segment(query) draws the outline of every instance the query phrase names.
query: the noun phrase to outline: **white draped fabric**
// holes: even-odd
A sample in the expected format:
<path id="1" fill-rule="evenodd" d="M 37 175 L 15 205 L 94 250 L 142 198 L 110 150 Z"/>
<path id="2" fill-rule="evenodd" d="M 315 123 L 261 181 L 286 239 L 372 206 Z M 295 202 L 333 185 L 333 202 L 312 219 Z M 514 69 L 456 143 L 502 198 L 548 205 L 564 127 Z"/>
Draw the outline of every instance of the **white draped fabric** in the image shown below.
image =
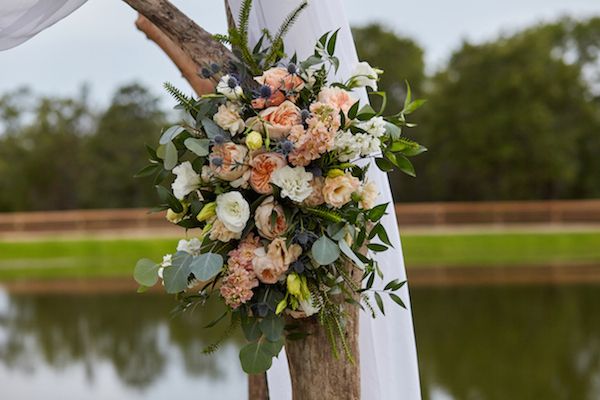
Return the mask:
<path id="1" fill-rule="evenodd" d="M 421 400 L 416 350 L 408 290 L 405 285 L 400 294 L 409 308 L 409 312 L 400 308 L 386 298 L 386 316 L 373 319 L 366 313 L 360 313 L 360 344 L 362 400 L 386 400 L 390 399 Z M 300 60 L 312 54 L 315 42 L 323 33 L 341 28 L 338 39 L 336 54 L 342 62 L 337 76 L 340 80 L 349 75 L 357 62 L 357 54 L 345 14 L 343 0 L 313 0 L 285 38 L 286 49 L 290 52 L 296 51 Z M 86 0 L 0 0 L 0 50 L 11 48 L 23 42 L 71 13 L 83 4 Z M 251 42 L 256 43 L 263 27 L 275 31 L 286 15 L 298 4 L 300 0 L 255 0 L 250 26 Z M 376 255 L 387 280 L 398 278 L 402 280 L 406 278 L 401 245 L 395 216 L 390 206 L 390 213 L 384 217 L 383 222 L 394 246 L 392 250 Z M 291 400 L 291 384 L 285 355 L 281 354 L 269 372 L 269 391 L 273 400 Z M 368 175 L 377 185 L 381 192 L 379 202 L 393 203 L 387 175 L 373 166 Z M 228 0 L 234 14 L 238 14 L 241 0 Z M 364 102 L 365 93 L 358 93 Z"/>
<path id="2" fill-rule="evenodd" d="M 416 400 L 421 399 L 416 350 L 408 290 L 406 285 L 400 294 L 410 310 L 402 309 L 386 298 L 386 316 L 373 319 L 366 313 L 361 313 L 360 322 L 360 349 L 362 400 L 386 400 L 391 399 Z M 341 28 L 338 38 L 336 53 L 342 63 L 336 76 L 340 81 L 350 75 L 358 60 L 354 43 L 344 9 L 343 0 L 311 0 L 308 7 L 302 14 L 285 38 L 285 46 L 288 53 L 296 52 L 300 61 L 313 53 L 315 43 L 323 33 Z M 255 0 L 250 25 L 250 42 L 255 43 L 260 36 L 263 27 L 275 32 L 286 15 L 298 5 L 301 0 Z M 391 205 L 388 214 L 382 221 L 394 246 L 391 250 L 377 255 L 378 261 L 385 275 L 386 281 L 398 278 L 402 280 L 406 278 L 401 245 L 396 219 Z M 291 400 L 291 386 L 286 358 L 281 354 L 268 374 L 269 388 L 272 400 Z M 381 192 L 379 202 L 393 202 L 387 175 L 372 165 L 368 177 L 376 183 Z M 238 15 L 241 0 L 228 0 L 234 16 Z"/>
<path id="3" fill-rule="evenodd" d="M 43 30 L 49 27 L 74 11 L 87 1 L 85 0 L 0 0 L 0 50 L 5 50 L 21 44 Z"/>

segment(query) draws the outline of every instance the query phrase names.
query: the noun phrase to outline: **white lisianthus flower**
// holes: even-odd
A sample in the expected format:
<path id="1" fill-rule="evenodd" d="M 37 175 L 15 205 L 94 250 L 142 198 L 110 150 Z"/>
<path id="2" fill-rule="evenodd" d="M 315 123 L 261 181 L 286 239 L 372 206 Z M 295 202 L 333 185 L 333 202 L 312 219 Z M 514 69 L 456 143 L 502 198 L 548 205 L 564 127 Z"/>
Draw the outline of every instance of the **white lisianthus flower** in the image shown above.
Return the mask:
<path id="1" fill-rule="evenodd" d="M 313 174 L 306 171 L 304 167 L 299 166 L 293 168 L 287 165 L 275 171 L 271 176 L 270 181 L 281 189 L 281 196 L 290 198 L 293 201 L 298 202 L 302 202 L 312 194 L 313 189 L 310 183 L 313 178 Z"/>
<path id="2" fill-rule="evenodd" d="M 217 92 L 222 94 L 230 100 L 237 100 L 243 96 L 243 90 L 239 84 L 238 79 L 228 74 L 222 77 L 218 83 L 216 88 Z"/>
<path id="3" fill-rule="evenodd" d="M 351 82 L 351 87 L 369 87 L 375 91 L 378 90 L 378 84 L 377 86 L 378 77 L 383 71 L 372 67 L 366 62 L 359 62 L 356 66 L 352 75 Z"/>
<path id="4" fill-rule="evenodd" d="M 386 131 L 385 124 L 385 120 L 381 117 L 374 117 L 369 120 L 356 123 L 355 126 L 363 130 L 371 135 L 376 138 L 378 138 L 384 135 Z"/>
<path id="5" fill-rule="evenodd" d="M 313 315 L 320 311 L 320 309 L 317 304 L 313 301 L 312 295 L 310 296 L 309 296 L 307 300 L 300 299 L 299 301 L 300 305 L 300 309 L 305 313 L 306 317 L 312 316 Z"/>
<path id="6" fill-rule="evenodd" d="M 239 106 L 231 102 L 228 102 L 219 106 L 217 113 L 214 114 L 213 119 L 216 124 L 220 127 L 230 132 L 232 136 L 236 135 L 238 133 L 242 132 L 245 128 L 245 124 L 244 120 L 240 117 L 239 110 Z"/>
<path id="7" fill-rule="evenodd" d="M 250 216 L 250 207 L 247 201 L 243 197 L 241 193 L 236 191 L 231 191 L 217 196 L 216 200 L 217 206 L 216 211 L 217 217 L 223 224 L 225 228 L 234 233 L 239 233 L 243 231 Z"/>
<path id="8" fill-rule="evenodd" d="M 177 247 L 177 251 L 181 251 L 196 256 L 200 255 L 201 245 L 201 241 L 197 238 L 193 238 L 189 240 L 187 240 L 183 239 L 179 241 Z"/>
<path id="9" fill-rule="evenodd" d="M 173 168 L 172 172 L 177 176 L 175 180 L 172 184 L 172 189 L 176 198 L 180 200 L 183 200 L 185 196 L 199 188 L 201 183 L 201 178 L 194 170 L 190 162 L 186 161 L 174 168 Z"/>

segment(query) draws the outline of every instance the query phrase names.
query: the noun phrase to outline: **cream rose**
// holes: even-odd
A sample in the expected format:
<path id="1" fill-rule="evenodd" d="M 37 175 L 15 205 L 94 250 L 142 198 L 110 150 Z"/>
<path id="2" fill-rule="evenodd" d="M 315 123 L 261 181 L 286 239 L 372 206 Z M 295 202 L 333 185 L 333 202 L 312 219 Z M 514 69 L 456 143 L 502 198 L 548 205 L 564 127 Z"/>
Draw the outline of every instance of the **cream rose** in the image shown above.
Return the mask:
<path id="1" fill-rule="evenodd" d="M 248 120 L 248 125 L 255 124 L 255 129 L 265 133 L 265 130 L 268 131 L 269 137 L 273 139 L 281 139 L 287 136 L 294 125 L 298 125 L 302 123 L 301 112 L 299 108 L 290 101 L 286 101 L 276 107 L 270 107 L 260 112 L 259 117 L 265 122 L 263 123 L 258 122 L 254 119 Z"/>
<path id="2" fill-rule="evenodd" d="M 287 165 L 285 157 L 278 153 L 268 152 L 270 153 L 263 153 L 253 157 L 250 163 L 251 169 L 250 184 L 254 191 L 263 194 L 272 194 L 271 180 L 272 174 L 276 171 Z"/>
<path id="3" fill-rule="evenodd" d="M 357 191 L 360 185 L 359 179 L 350 175 L 348 172 L 344 175 L 338 176 L 334 178 L 326 178 L 323 188 L 323 195 L 325 202 L 335 208 L 339 208 L 348 203 L 351 199 L 352 194 Z"/>
<path id="4" fill-rule="evenodd" d="M 313 189 L 309 182 L 313 179 L 312 173 L 306 172 L 304 167 L 300 166 L 292 168 L 292 167 L 286 165 L 286 166 L 275 171 L 271 176 L 271 182 L 280 188 L 281 188 L 281 197 L 287 197 L 296 202 L 302 202 L 311 195 Z"/>
<path id="5" fill-rule="evenodd" d="M 271 284 L 276 283 L 285 272 L 289 269 L 289 265 L 298 259 L 302 252 L 302 248 L 298 244 L 293 244 L 287 247 L 284 238 L 279 237 L 273 240 L 268 246 L 267 250 L 260 248 L 254 251 L 255 257 L 252 261 L 254 272 L 259 280 L 264 283 Z"/>
<path id="6" fill-rule="evenodd" d="M 218 195 L 216 199 L 216 213 L 218 220 L 222 222 L 227 229 L 235 233 L 239 233 L 242 232 L 250 216 L 250 208 L 248 202 L 243 197 L 240 192 L 234 191 Z"/>
<path id="7" fill-rule="evenodd" d="M 270 240 L 282 235 L 287 229 L 287 221 L 286 221 L 283 209 L 280 205 L 275 202 L 273 196 L 268 196 L 255 211 L 255 223 L 259 233 L 263 237 Z M 274 211 L 277 216 L 274 224 L 271 224 L 271 216 Z"/>
<path id="8" fill-rule="evenodd" d="M 214 114 L 213 119 L 216 124 L 225 130 L 229 131 L 231 135 L 235 135 L 241 132 L 245 129 L 245 125 L 244 120 L 240 117 L 239 110 L 239 106 L 231 102 L 228 102 L 219 106 L 217 113 Z"/>
<path id="9" fill-rule="evenodd" d="M 242 177 L 249 167 L 247 164 L 248 149 L 244 146 L 230 142 L 213 146 L 212 152 L 209 156 L 210 166 L 214 176 L 225 181 L 233 181 Z"/>

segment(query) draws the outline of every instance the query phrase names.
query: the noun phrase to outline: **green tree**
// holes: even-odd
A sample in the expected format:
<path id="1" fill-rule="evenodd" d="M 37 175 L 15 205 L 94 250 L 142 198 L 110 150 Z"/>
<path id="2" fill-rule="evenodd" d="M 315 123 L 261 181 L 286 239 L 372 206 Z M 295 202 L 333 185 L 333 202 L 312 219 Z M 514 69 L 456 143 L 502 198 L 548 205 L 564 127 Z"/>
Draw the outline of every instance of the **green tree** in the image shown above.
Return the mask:
<path id="1" fill-rule="evenodd" d="M 89 137 L 85 143 L 83 167 L 85 171 L 81 184 L 82 206 L 86 208 L 117 208 L 147 206 L 153 204 L 155 194 L 150 183 L 134 179 L 133 175 L 147 164 L 147 156 L 144 148 L 145 144 L 154 144 L 158 139 L 161 129 L 165 124 L 165 116 L 159 107 L 158 99 L 150 94 L 147 89 L 137 84 L 133 84 L 118 89 L 109 107 L 99 118 L 95 134 Z"/>
<path id="2" fill-rule="evenodd" d="M 557 23 L 538 26 L 494 41 L 477 45 L 466 43 L 453 55 L 447 67 L 434 76 L 423 126 L 426 143 L 434 150 L 424 164 L 425 178 L 418 184 L 425 184 L 430 192 L 422 199 L 457 200 L 549 199 L 599 195 L 600 177 L 597 158 L 599 121 L 596 101 L 591 90 L 592 84 L 585 76 L 585 67 L 597 58 L 597 42 L 590 39 L 598 36 L 598 20 L 578 23 L 569 19 Z"/>

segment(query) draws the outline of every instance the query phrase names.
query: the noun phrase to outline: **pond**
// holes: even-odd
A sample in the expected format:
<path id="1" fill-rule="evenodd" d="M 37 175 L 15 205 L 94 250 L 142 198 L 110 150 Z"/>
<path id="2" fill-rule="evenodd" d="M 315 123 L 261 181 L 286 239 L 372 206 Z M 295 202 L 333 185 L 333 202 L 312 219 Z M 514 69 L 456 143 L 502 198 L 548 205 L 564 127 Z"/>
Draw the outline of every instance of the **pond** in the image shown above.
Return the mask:
<path id="1" fill-rule="evenodd" d="M 140 295 L 133 293 L 72 294 L 16 293 L 0 292 L 0 399 L 160 399 L 189 397 L 219 400 L 244 399 L 246 395 L 246 378 L 238 365 L 237 348 L 241 340 L 235 337 L 224 343 L 216 356 L 202 355 L 202 349 L 220 339 L 219 332 L 202 329 L 219 313 L 170 315 L 175 303 L 172 297 L 151 293 Z M 530 286 L 509 286 L 412 288 L 412 296 L 424 399 L 439 400 L 518 399 L 600 399 L 600 285 L 535 285 Z"/>

